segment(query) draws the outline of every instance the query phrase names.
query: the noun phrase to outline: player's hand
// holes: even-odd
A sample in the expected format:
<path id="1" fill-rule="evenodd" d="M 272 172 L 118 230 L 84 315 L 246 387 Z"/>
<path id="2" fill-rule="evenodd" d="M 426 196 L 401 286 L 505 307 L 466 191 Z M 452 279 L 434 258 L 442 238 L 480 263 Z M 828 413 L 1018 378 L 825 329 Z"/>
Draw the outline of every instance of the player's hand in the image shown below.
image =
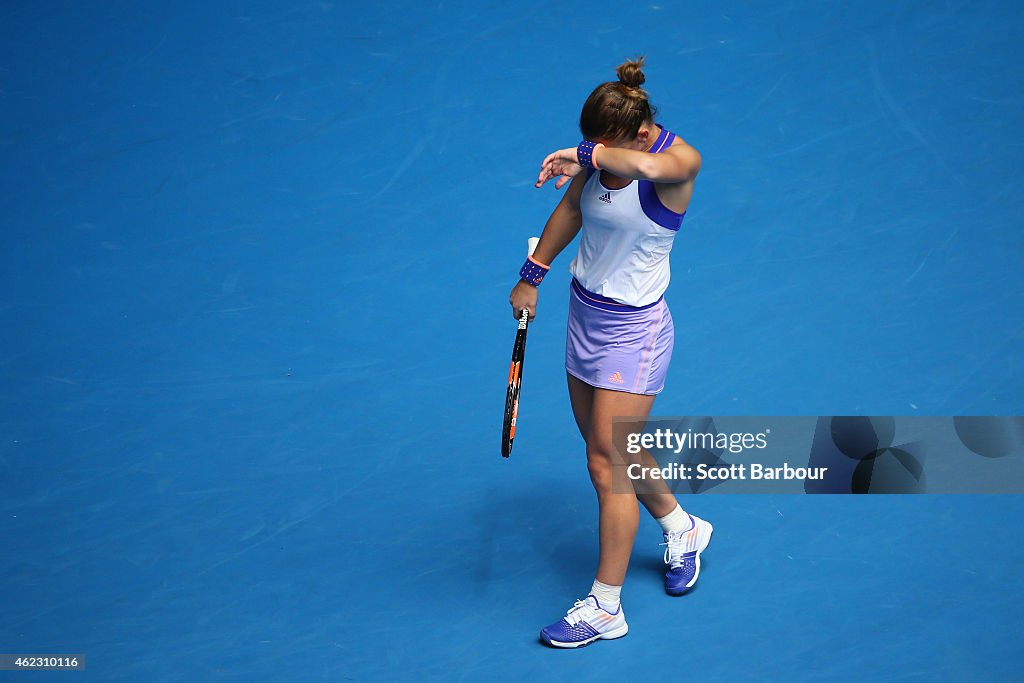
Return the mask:
<path id="1" fill-rule="evenodd" d="M 544 183 L 553 178 L 557 178 L 555 188 L 560 189 L 582 170 L 582 166 L 578 163 L 577 148 L 573 147 L 559 150 L 550 154 L 544 159 L 535 187 L 540 188 Z"/>
<path id="2" fill-rule="evenodd" d="M 511 291 L 509 301 L 512 307 L 513 316 L 517 321 L 521 316 L 523 309 L 528 309 L 530 313 L 529 321 L 532 321 L 535 317 L 538 300 L 538 291 L 537 287 L 522 280 L 520 280 Z"/>

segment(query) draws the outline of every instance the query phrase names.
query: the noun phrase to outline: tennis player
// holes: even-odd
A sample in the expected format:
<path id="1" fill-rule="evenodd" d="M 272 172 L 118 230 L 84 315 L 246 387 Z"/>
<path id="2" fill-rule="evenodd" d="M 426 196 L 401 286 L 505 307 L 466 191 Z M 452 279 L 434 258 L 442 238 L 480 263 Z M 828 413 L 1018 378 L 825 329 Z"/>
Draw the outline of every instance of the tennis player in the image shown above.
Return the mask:
<path id="1" fill-rule="evenodd" d="M 622 467 L 613 468 L 612 417 L 625 416 L 646 420 L 657 394 L 662 391 L 674 344 L 673 318 L 663 297 L 670 280 L 669 254 L 691 198 L 701 159 L 699 152 L 654 120 L 656 112 L 641 86 L 645 81 L 642 56 L 617 67 L 618 80 L 598 85 L 586 100 L 579 119 L 583 141 L 577 146 L 555 151 L 544 159 L 535 187 L 555 179 L 555 188 L 569 187 L 547 221 L 537 248 L 524 265 L 509 298 L 516 319 L 524 308 L 536 315 L 539 285 L 555 257 L 582 231 L 579 250 L 569 269 L 572 275 L 566 353 L 568 390 L 575 420 L 586 443 L 588 469 L 598 497 L 600 552 L 596 578 L 585 600 L 577 600 L 565 617 L 541 630 L 541 639 L 554 647 L 581 647 L 597 640 L 623 637 L 628 630 L 620 597 L 639 520 L 638 499 L 663 527 L 666 563 L 665 590 L 672 595 L 684 594 L 697 582 L 701 555 L 710 541 L 712 525 L 684 511 L 670 492 L 642 493 L 612 485 Z"/>

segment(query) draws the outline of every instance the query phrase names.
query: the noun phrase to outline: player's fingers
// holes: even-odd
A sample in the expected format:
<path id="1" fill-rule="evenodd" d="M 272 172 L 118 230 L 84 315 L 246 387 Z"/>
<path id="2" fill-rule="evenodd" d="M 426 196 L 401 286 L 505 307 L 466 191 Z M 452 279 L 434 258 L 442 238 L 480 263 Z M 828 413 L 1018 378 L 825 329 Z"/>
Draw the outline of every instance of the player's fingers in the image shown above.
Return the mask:
<path id="1" fill-rule="evenodd" d="M 551 163 L 546 163 L 541 167 L 539 175 L 538 180 L 541 184 L 554 177 L 554 170 Z"/>
<path id="2" fill-rule="evenodd" d="M 567 175 L 563 175 L 556 181 L 555 188 L 560 189 L 569 182 L 570 182 L 571 178 Z"/>

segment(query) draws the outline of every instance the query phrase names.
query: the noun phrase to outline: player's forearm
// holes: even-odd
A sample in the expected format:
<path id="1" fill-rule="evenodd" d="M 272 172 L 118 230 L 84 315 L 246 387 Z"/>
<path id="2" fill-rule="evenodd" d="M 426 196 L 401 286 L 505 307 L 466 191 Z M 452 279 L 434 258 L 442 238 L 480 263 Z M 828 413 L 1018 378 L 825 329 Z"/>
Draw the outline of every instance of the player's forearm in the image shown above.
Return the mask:
<path id="1" fill-rule="evenodd" d="M 654 156 L 647 153 L 634 150 L 607 147 L 602 145 L 595 150 L 594 161 L 601 169 L 621 178 L 651 180 L 650 176 L 652 169 L 648 157 Z"/>
<path id="2" fill-rule="evenodd" d="M 569 206 L 569 202 L 562 200 L 555 209 L 548 220 L 542 233 L 540 241 L 533 255 L 534 259 L 546 265 L 550 265 L 565 248 L 577 235 L 582 225 L 582 216 L 578 209 Z"/>
<path id="3" fill-rule="evenodd" d="M 594 151 L 594 163 L 611 174 L 624 178 L 667 183 L 685 182 L 695 176 L 700 166 L 700 156 L 691 148 L 687 148 L 688 154 L 654 154 L 629 149 L 601 146 Z"/>

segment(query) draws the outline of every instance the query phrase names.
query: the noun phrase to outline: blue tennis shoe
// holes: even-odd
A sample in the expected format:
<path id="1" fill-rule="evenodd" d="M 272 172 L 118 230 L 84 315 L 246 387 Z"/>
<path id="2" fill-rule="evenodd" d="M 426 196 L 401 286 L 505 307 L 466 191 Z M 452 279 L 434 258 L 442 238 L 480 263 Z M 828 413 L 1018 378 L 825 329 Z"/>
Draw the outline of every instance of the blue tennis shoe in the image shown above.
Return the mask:
<path id="1" fill-rule="evenodd" d="M 681 595 L 689 591 L 697 582 L 700 570 L 700 554 L 705 551 L 709 544 L 713 531 L 712 524 L 690 514 L 691 528 L 680 532 L 664 532 L 665 546 L 664 562 L 670 566 L 665 575 L 665 591 L 671 595 Z"/>
<path id="2" fill-rule="evenodd" d="M 610 612 L 601 607 L 597 599 L 589 594 L 585 600 L 577 600 L 563 619 L 542 629 L 540 636 L 542 641 L 552 646 L 562 648 L 574 648 L 586 646 L 599 639 L 614 639 L 627 635 L 628 627 L 620 604 L 616 612 Z"/>

